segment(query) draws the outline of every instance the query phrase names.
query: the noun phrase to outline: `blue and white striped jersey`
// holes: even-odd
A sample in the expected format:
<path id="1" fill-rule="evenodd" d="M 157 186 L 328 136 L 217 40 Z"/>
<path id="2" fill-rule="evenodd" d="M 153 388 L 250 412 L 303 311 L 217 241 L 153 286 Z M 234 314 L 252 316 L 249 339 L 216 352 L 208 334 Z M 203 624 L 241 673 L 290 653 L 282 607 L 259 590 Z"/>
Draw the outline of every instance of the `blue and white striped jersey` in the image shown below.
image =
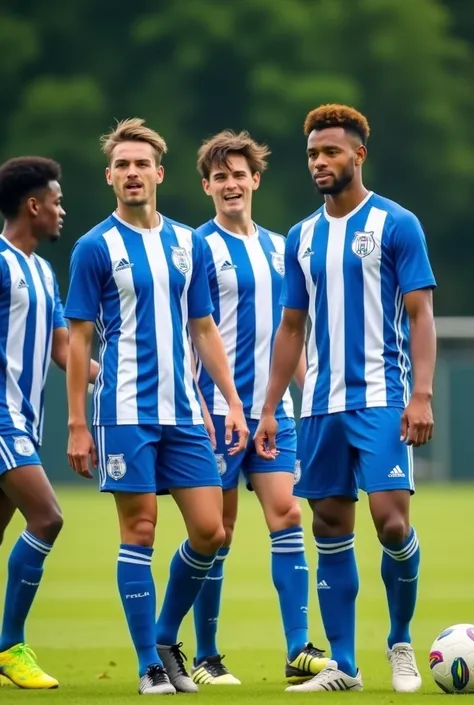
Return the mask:
<path id="1" fill-rule="evenodd" d="M 100 340 L 100 372 L 95 383 L 93 425 L 176 425 L 199 424 L 203 422 L 191 369 L 187 330 L 188 318 L 201 318 L 213 312 L 203 257 L 203 243 L 190 228 L 162 216 L 158 228 L 147 230 L 132 227 L 113 214 L 78 240 L 71 255 L 70 284 L 65 313 L 67 318 L 94 321 Z"/>
<path id="2" fill-rule="evenodd" d="M 318 415 L 370 407 L 394 406 L 403 408 L 408 403 L 411 389 L 411 367 L 409 355 L 409 323 L 403 299 L 404 295 L 415 290 L 436 286 L 428 256 L 425 238 L 419 221 L 413 214 L 392 201 L 370 192 L 359 206 L 342 219 L 328 216 L 324 206 L 291 229 L 287 241 L 285 261 L 286 272 L 281 301 L 285 307 L 310 311 L 311 329 L 308 351 L 308 365 L 302 401 L 302 416 Z"/>
<path id="3" fill-rule="evenodd" d="M 15 428 L 29 435 L 36 444 L 42 443 L 44 389 L 51 357 L 53 329 L 66 326 L 57 283 L 51 267 L 45 260 L 33 253 L 30 257 L 10 244 L 4 237 L 0 235 L 0 435 L 11 433 Z"/>
<path id="4" fill-rule="evenodd" d="M 237 391 L 243 403 L 245 416 L 259 420 L 264 400 L 269 374 L 272 348 L 275 334 L 281 319 L 280 297 L 284 272 L 284 259 L 285 239 L 258 226 L 252 236 L 241 236 L 224 229 L 213 219 L 198 228 L 197 232 L 204 240 L 206 266 L 214 309 L 214 317 L 224 343 Z M 217 415 L 227 414 L 228 407 L 221 393 L 203 367 L 198 365 L 198 379 L 200 388 L 210 412 Z M 293 417 L 293 403 L 288 389 L 277 409 L 277 417 Z"/>

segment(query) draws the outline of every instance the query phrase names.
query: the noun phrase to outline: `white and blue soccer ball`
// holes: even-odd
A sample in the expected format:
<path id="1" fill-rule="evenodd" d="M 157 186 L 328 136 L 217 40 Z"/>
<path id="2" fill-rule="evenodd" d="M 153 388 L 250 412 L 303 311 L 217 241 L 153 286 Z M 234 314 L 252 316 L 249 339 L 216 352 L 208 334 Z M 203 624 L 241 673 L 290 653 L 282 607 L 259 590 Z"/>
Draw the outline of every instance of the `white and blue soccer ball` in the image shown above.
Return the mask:
<path id="1" fill-rule="evenodd" d="M 454 693 L 463 694 L 474 693 L 474 624 L 458 624 L 450 627 L 441 632 L 432 645 L 429 658 L 431 671 L 434 680 L 443 692 L 450 694 Z"/>

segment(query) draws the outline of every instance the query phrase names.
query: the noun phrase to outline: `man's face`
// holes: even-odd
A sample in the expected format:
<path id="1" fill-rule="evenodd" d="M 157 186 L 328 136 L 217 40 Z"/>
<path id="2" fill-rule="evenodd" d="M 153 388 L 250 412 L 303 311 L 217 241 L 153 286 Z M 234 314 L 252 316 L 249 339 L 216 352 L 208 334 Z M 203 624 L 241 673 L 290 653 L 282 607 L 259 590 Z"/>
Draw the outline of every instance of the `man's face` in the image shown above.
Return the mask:
<path id="1" fill-rule="evenodd" d="M 124 205 L 131 207 L 143 206 L 155 200 L 157 185 L 163 182 L 164 174 L 164 168 L 156 163 L 156 153 L 152 146 L 146 142 L 130 141 L 117 144 L 112 153 L 110 165 L 106 170 L 107 183 L 112 186 L 117 199 Z"/>
<path id="2" fill-rule="evenodd" d="M 316 187 L 320 193 L 327 195 L 335 195 L 342 192 L 352 181 L 357 164 L 362 162 L 365 154 L 365 148 L 361 145 L 356 136 L 349 134 L 341 127 L 331 127 L 321 130 L 313 130 L 309 135 L 307 145 L 308 167 Z"/>
<path id="3" fill-rule="evenodd" d="M 217 215 L 223 215 L 229 218 L 239 218 L 243 212 L 250 212 L 253 192 L 258 188 L 260 181 L 260 173 L 252 174 L 246 158 L 239 154 L 232 154 L 228 157 L 227 164 L 213 164 L 210 171 L 209 180 L 203 179 L 203 187 L 207 195 L 212 197 Z"/>
<path id="4" fill-rule="evenodd" d="M 38 195 L 28 199 L 28 210 L 33 220 L 33 230 L 38 240 L 42 240 L 47 239 L 51 241 L 56 241 L 60 236 L 60 232 L 65 214 L 61 204 L 62 198 L 62 193 L 60 185 L 57 181 L 51 181 L 45 189 Z"/>

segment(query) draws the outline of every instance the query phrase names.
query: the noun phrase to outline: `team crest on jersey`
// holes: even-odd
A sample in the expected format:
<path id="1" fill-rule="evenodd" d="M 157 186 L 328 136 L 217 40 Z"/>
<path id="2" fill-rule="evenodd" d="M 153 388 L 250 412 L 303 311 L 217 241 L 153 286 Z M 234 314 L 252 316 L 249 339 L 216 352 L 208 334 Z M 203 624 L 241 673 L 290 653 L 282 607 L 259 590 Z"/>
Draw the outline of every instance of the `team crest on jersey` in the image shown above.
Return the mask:
<path id="1" fill-rule="evenodd" d="M 32 442 L 28 437 L 24 436 L 14 437 L 14 448 L 15 452 L 19 455 L 28 457 L 34 454 L 35 448 Z"/>
<path id="2" fill-rule="evenodd" d="M 108 454 L 107 464 L 106 466 L 107 474 L 113 479 L 118 481 L 125 475 L 126 471 L 126 463 L 123 458 L 124 458 L 124 454 Z"/>
<path id="3" fill-rule="evenodd" d="M 215 454 L 215 456 L 219 473 L 220 476 L 224 475 L 227 469 L 226 459 L 225 461 L 224 454 Z"/>
<path id="4" fill-rule="evenodd" d="M 280 276 L 284 276 L 285 272 L 284 259 L 284 254 L 276 252 L 271 252 L 272 264 L 275 270 Z"/>
<path id="5" fill-rule="evenodd" d="M 375 247 L 375 241 L 373 235 L 374 235 L 373 231 L 356 231 L 353 238 L 351 247 L 354 254 L 360 258 L 364 258 L 371 254 Z"/>
<path id="6" fill-rule="evenodd" d="M 172 253 L 171 257 L 174 265 L 182 274 L 186 274 L 190 269 L 190 261 L 189 256 L 187 251 L 184 247 L 180 247 L 172 246 Z"/>
<path id="7" fill-rule="evenodd" d="M 301 477 L 301 460 L 297 459 L 295 462 L 294 473 L 294 484 L 296 484 L 300 481 Z"/>

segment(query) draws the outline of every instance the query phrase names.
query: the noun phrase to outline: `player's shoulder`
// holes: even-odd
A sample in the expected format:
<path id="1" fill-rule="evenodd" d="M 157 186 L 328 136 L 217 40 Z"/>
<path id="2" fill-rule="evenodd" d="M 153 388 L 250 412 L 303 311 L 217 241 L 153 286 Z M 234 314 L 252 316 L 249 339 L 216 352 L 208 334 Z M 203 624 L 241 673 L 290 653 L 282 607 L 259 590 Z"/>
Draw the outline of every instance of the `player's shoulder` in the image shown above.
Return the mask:
<path id="1" fill-rule="evenodd" d="M 167 216 L 161 215 L 163 221 L 163 225 L 162 230 L 167 231 L 172 231 L 176 232 L 176 230 L 182 232 L 186 231 L 190 236 L 195 234 L 195 229 L 191 226 L 178 221 Z"/>
<path id="2" fill-rule="evenodd" d="M 324 210 L 324 206 L 321 207 L 292 226 L 290 228 L 288 234 L 288 238 L 299 238 L 304 227 L 315 225 L 314 224 L 323 216 Z"/>
<path id="3" fill-rule="evenodd" d="M 37 261 L 43 272 L 46 276 L 48 275 L 54 279 L 55 277 L 55 273 L 53 267 L 49 261 L 39 255 L 35 253 L 34 257 L 36 261 Z"/>
<path id="4" fill-rule="evenodd" d="M 214 220 L 211 219 L 197 227 L 195 231 L 200 238 L 205 239 L 211 235 L 216 233 L 221 234 L 219 228 Z"/>
<path id="5" fill-rule="evenodd" d="M 118 221 L 111 215 L 104 220 L 94 226 L 88 231 L 86 233 L 79 237 L 74 246 L 74 250 L 87 250 L 104 247 L 106 243 L 104 237 L 108 233 L 112 231 L 117 227 Z"/>
<path id="6" fill-rule="evenodd" d="M 378 194 L 374 193 L 371 198 L 368 204 L 369 205 L 387 213 L 387 223 L 393 226 L 401 225 L 418 224 L 419 220 L 417 216 L 414 213 L 397 202 Z"/>
<path id="7" fill-rule="evenodd" d="M 273 242 L 279 242 L 284 244 L 286 240 L 286 237 L 280 233 L 278 233 L 273 230 L 264 227 L 259 224 L 256 224 L 257 231 L 262 235 L 269 237 Z"/>

